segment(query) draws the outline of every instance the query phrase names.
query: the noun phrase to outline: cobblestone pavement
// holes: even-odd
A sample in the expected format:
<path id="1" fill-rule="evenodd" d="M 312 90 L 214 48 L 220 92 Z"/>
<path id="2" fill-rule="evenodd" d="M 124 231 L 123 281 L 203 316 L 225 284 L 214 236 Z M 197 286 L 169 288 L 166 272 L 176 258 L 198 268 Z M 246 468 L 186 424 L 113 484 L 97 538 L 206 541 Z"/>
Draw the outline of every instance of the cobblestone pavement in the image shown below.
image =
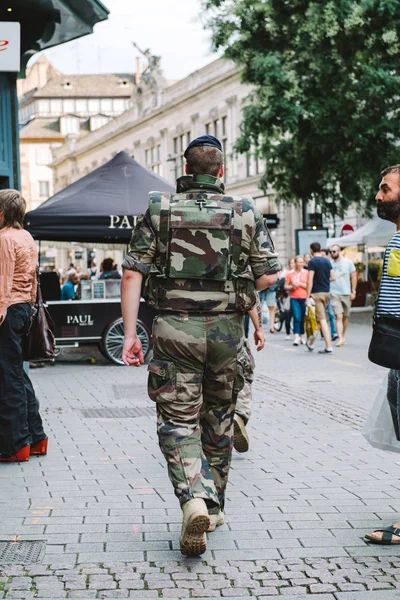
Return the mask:
<path id="1" fill-rule="evenodd" d="M 230 598 L 272 598 L 282 596 L 289 600 L 315 594 L 317 600 L 400 600 L 400 546 L 368 546 L 362 536 L 371 529 L 400 519 L 399 457 L 369 448 L 359 431 L 386 371 L 367 363 L 368 327 L 352 326 L 348 345 L 329 357 L 292 347 L 282 334 L 270 337 L 268 349 L 258 356 L 254 413 L 249 428 L 252 449 L 246 454 L 234 456 L 228 494 L 225 525 L 209 535 L 207 552 L 198 559 L 183 558 L 179 551 L 180 510 L 169 483 L 155 433 L 154 408 L 146 394 L 146 369 L 118 368 L 101 361 L 94 365 L 66 362 L 32 372 L 50 440 L 48 457 L 33 457 L 28 463 L 0 465 L 0 552 L 2 542 L 45 541 L 41 562 L 28 564 L 0 564 L 0 598 Z"/>

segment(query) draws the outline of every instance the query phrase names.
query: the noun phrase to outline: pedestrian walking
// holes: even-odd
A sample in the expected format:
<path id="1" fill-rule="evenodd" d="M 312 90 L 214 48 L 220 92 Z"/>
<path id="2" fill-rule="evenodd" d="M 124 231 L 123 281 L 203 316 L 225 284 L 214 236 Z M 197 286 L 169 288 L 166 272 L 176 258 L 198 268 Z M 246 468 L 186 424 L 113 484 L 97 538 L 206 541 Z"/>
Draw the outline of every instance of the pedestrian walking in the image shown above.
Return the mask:
<path id="1" fill-rule="evenodd" d="M 291 310 L 294 322 L 294 338 L 293 345 L 305 344 L 304 333 L 305 335 L 304 322 L 306 312 L 307 286 L 309 272 L 304 268 L 305 264 L 304 258 L 300 255 L 295 258 L 295 266 L 294 270 L 287 273 L 285 281 L 285 289 L 289 291 Z"/>
<path id="2" fill-rule="evenodd" d="M 138 221 L 132 236 L 130 250 L 123 263 L 122 306 L 125 333 L 123 355 L 124 364 L 138 366 L 143 362 L 141 343 L 136 332 L 136 326 L 143 276 L 147 275 L 145 295 L 148 303 L 160 311 L 153 324 L 154 357 L 149 364 L 148 393 L 157 406 L 157 429 L 160 446 L 167 462 L 169 476 L 182 509 L 181 553 L 188 555 L 200 556 L 206 549 L 206 531 L 223 518 L 224 502 L 233 445 L 233 424 L 237 394 L 243 386 L 243 370 L 239 360 L 243 344 L 243 315 L 255 305 L 256 289 L 263 289 L 275 283 L 280 268 L 261 215 L 255 209 L 253 199 L 225 196 L 222 180 L 224 172 L 222 145 L 216 137 L 206 135 L 192 141 L 184 152 L 186 176 L 177 179 L 177 194 L 150 192 L 148 210 Z"/>
<path id="3" fill-rule="evenodd" d="M 315 311 L 317 322 L 325 342 L 325 350 L 318 351 L 322 354 L 333 354 L 330 334 L 326 318 L 326 310 L 330 295 L 330 281 L 334 280 L 335 276 L 330 262 L 327 258 L 322 256 L 320 243 L 315 242 L 310 245 L 312 257 L 308 264 L 307 301 L 308 303 L 311 297 L 315 304 Z M 314 344 L 307 343 L 307 346 L 310 351 L 314 351 Z"/>
<path id="4" fill-rule="evenodd" d="M 36 272 L 38 257 L 37 248 L 31 235 L 23 229 L 23 220 L 26 208 L 25 202 L 17 190 L 3 189 L 0 193 L 0 462 L 27 461 L 31 454 L 47 454 L 47 436 L 44 432 L 37 399 L 31 382 L 23 367 L 23 339 L 30 327 L 32 306 L 36 299 Z"/>
<path id="5" fill-rule="evenodd" d="M 284 322 L 286 335 L 285 340 L 291 340 L 291 324 L 293 316 L 291 308 L 290 300 L 290 296 L 288 292 L 285 287 L 286 276 L 290 272 L 294 270 L 295 266 L 295 259 L 291 257 L 288 261 L 288 266 L 282 269 L 278 275 L 279 279 L 277 285 L 279 288 L 281 283 L 281 290 L 277 292 L 277 296 L 279 299 L 279 293 L 282 301 L 282 305 L 284 312 Z"/>
<path id="6" fill-rule="evenodd" d="M 260 302 L 262 306 L 266 306 L 268 311 L 267 315 L 264 319 L 266 323 L 269 322 L 269 330 L 271 334 L 276 334 L 277 332 L 275 329 L 275 322 L 277 306 L 276 294 L 277 286 L 273 285 L 266 289 L 261 291 L 259 295 L 260 295 Z"/>
<path id="7" fill-rule="evenodd" d="M 395 322 L 400 318 L 400 164 L 385 168 L 381 174 L 382 178 L 376 198 L 377 213 L 380 218 L 395 223 L 397 230 L 388 244 L 385 252 L 380 287 L 376 304 L 376 315 L 382 317 L 392 317 Z M 388 379 L 387 397 L 394 421 L 394 427 L 398 435 L 400 420 L 400 370 L 390 369 Z M 400 521 L 391 526 L 380 528 L 365 536 L 368 541 L 376 544 L 393 545 L 400 545 Z M 387 336 L 387 344 L 393 344 L 398 338 Z"/>
<path id="8" fill-rule="evenodd" d="M 356 269 L 352 261 L 342 256 L 340 246 L 336 244 L 331 247 L 332 265 L 336 278 L 331 284 L 330 290 L 331 298 L 331 303 L 336 319 L 336 325 L 338 336 L 337 347 L 343 346 L 346 342 L 345 337 L 347 329 L 350 311 L 351 303 L 356 297 L 357 277 Z"/>

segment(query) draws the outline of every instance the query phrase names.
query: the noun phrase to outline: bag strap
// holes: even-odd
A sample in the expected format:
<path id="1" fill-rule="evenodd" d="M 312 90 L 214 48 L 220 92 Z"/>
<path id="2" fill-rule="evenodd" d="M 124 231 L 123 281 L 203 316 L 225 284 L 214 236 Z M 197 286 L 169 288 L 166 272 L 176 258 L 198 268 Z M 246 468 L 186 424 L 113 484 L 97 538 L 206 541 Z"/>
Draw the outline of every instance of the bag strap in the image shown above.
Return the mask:
<path id="1" fill-rule="evenodd" d="M 234 278 L 239 270 L 240 258 L 243 250 L 243 204 L 241 199 L 235 199 L 234 204 L 231 225 L 231 249 L 230 272 Z"/>
<path id="2" fill-rule="evenodd" d="M 166 276 L 167 274 L 169 243 L 170 221 L 170 198 L 165 195 L 161 195 L 160 214 L 159 239 L 159 252 L 160 268 L 162 275 Z"/>
<path id="3" fill-rule="evenodd" d="M 35 304 L 42 304 L 43 302 L 41 288 L 40 278 L 39 263 L 36 268 L 36 297 Z"/>

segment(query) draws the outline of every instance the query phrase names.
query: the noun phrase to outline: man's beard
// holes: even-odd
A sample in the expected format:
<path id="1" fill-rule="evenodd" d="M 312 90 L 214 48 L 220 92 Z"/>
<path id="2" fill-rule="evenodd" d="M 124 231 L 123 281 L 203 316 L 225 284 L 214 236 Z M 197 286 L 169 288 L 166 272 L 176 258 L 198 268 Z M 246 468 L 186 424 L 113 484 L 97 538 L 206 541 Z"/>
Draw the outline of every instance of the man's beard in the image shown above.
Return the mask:
<path id="1" fill-rule="evenodd" d="M 400 217 L 400 193 L 397 198 L 397 199 L 389 201 L 377 201 L 377 213 L 379 218 L 386 220 L 396 223 Z"/>

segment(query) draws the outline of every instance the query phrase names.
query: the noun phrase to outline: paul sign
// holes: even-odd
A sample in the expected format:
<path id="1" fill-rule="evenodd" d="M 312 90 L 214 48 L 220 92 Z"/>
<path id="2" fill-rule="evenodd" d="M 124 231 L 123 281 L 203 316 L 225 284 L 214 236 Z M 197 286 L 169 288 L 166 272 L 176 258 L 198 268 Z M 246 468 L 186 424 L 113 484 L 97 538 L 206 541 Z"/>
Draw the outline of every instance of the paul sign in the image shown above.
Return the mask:
<path id="1" fill-rule="evenodd" d="M 121 216 L 115 215 L 110 215 L 109 229 L 132 229 L 135 227 L 137 220 L 137 216 L 131 216 L 125 215 Z"/>
<path id="2" fill-rule="evenodd" d="M 92 319 L 91 315 L 67 315 L 67 325 L 72 324 L 82 326 L 92 326 L 94 325 L 94 321 Z"/>

